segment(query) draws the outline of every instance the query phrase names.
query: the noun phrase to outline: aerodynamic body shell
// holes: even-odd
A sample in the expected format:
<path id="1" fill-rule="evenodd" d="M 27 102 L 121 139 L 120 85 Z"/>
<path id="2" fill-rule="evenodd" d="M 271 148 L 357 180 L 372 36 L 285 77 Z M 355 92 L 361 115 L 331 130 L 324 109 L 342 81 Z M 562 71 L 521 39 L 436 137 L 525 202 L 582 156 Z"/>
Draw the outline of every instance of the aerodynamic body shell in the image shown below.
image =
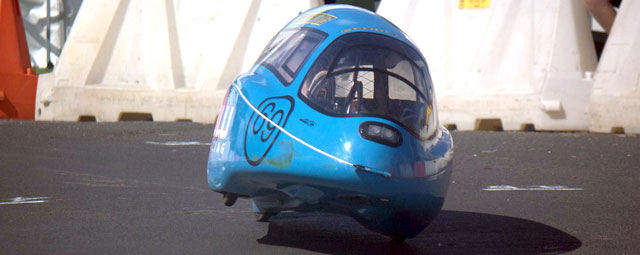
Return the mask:
<path id="1" fill-rule="evenodd" d="M 301 14 L 282 29 L 267 46 L 251 70 L 237 77 L 227 92 L 217 121 L 208 161 L 207 176 L 210 187 L 215 191 L 253 199 L 254 212 L 275 214 L 283 210 L 332 212 L 352 216 L 369 229 L 391 236 L 414 237 L 430 223 L 442 207 L 451 175 L 453 146 L 449 132 L 439 124 L 433 87 L 426 62 L 418 49 L 402 31 L 379 15 L 363 9 L 346 5 L 324 5 Z"/>

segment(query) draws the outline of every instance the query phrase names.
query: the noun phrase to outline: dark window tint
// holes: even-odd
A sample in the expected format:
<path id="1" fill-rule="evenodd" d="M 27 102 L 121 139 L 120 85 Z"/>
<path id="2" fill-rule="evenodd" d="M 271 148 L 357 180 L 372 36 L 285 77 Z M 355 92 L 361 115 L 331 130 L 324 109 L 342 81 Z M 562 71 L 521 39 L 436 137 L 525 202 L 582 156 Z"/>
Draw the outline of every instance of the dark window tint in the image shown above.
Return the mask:
<path id="1" fill-rule="evenodd" d="M 300 69 L 304 64 L 309 56 L 324 39 L 328 35 L 318 30 L 307 28 L 298 28 L 294 29 L 284 30 L 275 36 L 260 56 L 258 63 L 266 67 L 273 72 L 284 85 L 289 85 L 296 76 Z"/>

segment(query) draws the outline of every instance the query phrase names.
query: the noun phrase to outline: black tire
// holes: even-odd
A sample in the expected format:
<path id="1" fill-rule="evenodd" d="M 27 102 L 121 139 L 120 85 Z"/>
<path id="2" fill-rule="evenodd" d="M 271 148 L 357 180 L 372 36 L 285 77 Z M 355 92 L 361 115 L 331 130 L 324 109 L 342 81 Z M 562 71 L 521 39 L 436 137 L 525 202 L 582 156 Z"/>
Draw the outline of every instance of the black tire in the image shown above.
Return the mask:
<path id="1" fill-rule="evenodd" d="M 236 194 L 232 193 L 224 193 L 223 198 L 223 204 L 227 206 L 233 206 L 237 200 L 238 196 Z"/>
<path id="2" fill-rule="evenodd" d="M 256 213 L 254 214 L 256 221 L 261 222 L 268 222 L 271 217 L 275 215 L 274 213 Z"/>

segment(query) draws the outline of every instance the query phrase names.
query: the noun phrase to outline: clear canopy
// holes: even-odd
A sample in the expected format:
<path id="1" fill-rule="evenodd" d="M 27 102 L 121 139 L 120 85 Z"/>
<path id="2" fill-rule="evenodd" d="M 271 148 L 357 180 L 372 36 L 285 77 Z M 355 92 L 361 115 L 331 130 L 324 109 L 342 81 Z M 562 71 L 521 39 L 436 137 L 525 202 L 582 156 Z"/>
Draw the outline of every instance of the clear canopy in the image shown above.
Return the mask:
<path id="1" fill-rule="evenodd" d="M 284 30 L 275 36 L 269 44 L 264 50 L 259 59 L 258 63 L 266 67 L 273 72 L 280 81 L 287 87 L 297 75 L 303 65 L 309 56 L 322 41 L 326 38 L 327 34 L 318 30 L 306 28 L 299 28 L 297 29 L 290 29 Z"/>
<path id="2" fill-rule="evenodd" d="M 415 135 L 421 134 L 426 128 L 432 105 L 431 92 L 431 86 L 427 86 L 428 80 L 426 65 L 420 55 L 413 48 L 398 40 L 385 36 L 373 33 L 362 32 L 348 34 L 336 39 L 316 60 L 306 75 L 300 90 L 300 94 L 303 100 L 321 112 L 336 116 L 376 116 L 392 120 L 402 125 Z"/>

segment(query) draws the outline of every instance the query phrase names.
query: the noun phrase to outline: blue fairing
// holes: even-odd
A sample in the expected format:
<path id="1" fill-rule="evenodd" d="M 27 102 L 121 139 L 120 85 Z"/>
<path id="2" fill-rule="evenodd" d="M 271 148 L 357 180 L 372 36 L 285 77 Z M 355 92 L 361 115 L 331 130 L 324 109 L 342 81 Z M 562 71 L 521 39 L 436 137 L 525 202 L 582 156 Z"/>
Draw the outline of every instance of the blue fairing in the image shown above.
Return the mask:
<path id="1" fill-rule="evenodd" d="M 218 119 L 209 155 L 207 173 L 209 184 L 213 190 L 253 198 L 254 210 L 261 213 L 276 213 L 283 210 L 322 211 L 351 215 L 369 229 L 388 235 L 414 237 L 432 221 L 442 206 L 451 174 L 453 146 L 449 132 L 438 124 L 433 91 L 426 64 L 416 47 L 398 28 L 374 13 L 346 5 L 327 5 L 305 12 L 292 21 L 272 41 L 251 71 L 237 77 L 229 90 Z M 324 70 L 318 70 L 317 58 L 331 59 L 332 50 L 342 46 L 346 34 L 374 34 L 390 38 L 388 42 L 398 44 L 398 53 L 411 62 L 411 75 L 397 75 L 389 68 L 399 66 L 398 61 L 390 63 L 373 59 L 371 63 L 365 63 L 364 57 L 356 57 L 359 62 L 349 69 L 334 68 L 332 64 Z M 393 113 L 408 109 L 388 107 L 367 111 L 353 111 L 354 107 L 359 106 L 365 102 L 383 102 L 387 105 L 402 105 L 420 116 L 409 121 Z M 317 71 L 326 76 L 324 86 L 331 91 L 331 98 L 318 99 L 309 86 L 314 86 L 309 80 Z M 352 69 L 353 79 L 347 82 L 353 87 L 349 96 L 340 96 L 336 84 L 345 80 L 331 77 L 332 72 L 348 73 Z M 401 93 L 405 98 L 392 98 L 392 77 L 397 78 Z M 370 137 L 381 130 L 394 137 Z M 363 87 L 372 89 L 368 95 L 362 92 Z M 361 76 L 366 71 L 371 78 Z M 363 123 L 373 123 L 373 129 Z M 354 92 L 359 83 L 360 92 Z"/>

